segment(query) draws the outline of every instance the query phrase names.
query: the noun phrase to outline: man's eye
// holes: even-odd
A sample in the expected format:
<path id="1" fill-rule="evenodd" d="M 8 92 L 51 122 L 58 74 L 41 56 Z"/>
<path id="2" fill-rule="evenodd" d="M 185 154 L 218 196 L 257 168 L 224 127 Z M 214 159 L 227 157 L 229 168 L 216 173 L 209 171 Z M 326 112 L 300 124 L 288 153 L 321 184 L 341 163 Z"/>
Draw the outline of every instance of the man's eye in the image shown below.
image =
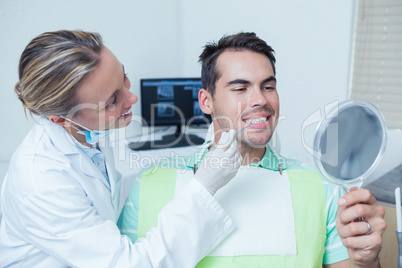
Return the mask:
<path id="1" fill-rule="evenodd" d="M 275 87 L 269 86 L 265 87 L 262 89 L 266 90 L 270 91 L 275 90 Z"/>
<path id="2" fill-rule="evenodd" d="M 233 91 L 244 91 L 247 89 L 245 88 L 234 88 Z"/>

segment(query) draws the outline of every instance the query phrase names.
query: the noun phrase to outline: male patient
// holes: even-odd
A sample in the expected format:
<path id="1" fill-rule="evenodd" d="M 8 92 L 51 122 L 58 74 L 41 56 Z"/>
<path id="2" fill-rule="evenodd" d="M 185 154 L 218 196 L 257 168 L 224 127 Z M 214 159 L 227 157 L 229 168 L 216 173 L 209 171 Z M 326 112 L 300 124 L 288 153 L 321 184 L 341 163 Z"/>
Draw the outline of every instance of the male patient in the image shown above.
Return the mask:
<path id="1" fill-rule="evenodd" d="M 242 166 L 234 179 L 223 189 L 214 196 L 237 225 L 237 230 L 233 233 L 204 258 L 196 267 L 323 267 L 379 267 L 378 255 L 380 250 L 382 235 L 386 227 L 383 210 L 368 190 L 361 189 L 344 194 L 340 188 L 324 181 L 318 173 L 297 161 L 285 159 L 267 146 L 276 126 L 279 114 L 279 102 L 275 74 L 275 59 L 272 48 L 253 33 L 240 33 L 235 35 L 223 37 L 218 43 L 207 44 L 199 59 L 202 64 L 202 88 L 199 93 L 199 103 L 203 112 L 212 116 L 215 133 L 212 141 L 207 141 L 201 150 L 190 157 L 173 160 L 163 167 L 156 167 L 143 173 L 133 186 L 118 223 L 123 234 L 127 234 L 133 241 L 144 236 L 149 229 L 157 225 L 157 215 L 161 208 L 190 181 L 192 175 L 203 158 L 219 165 L 221 160 L 208 158 L 208 153 L 218 141 L 222 131 L 237 130 L 250 126 L 237 135 L 239 150 L 243 158 Z M 365 221 L 355 221 L 360 217 L 364 217 Z M 190 244 L 188 251 L 193 250 Z"/>

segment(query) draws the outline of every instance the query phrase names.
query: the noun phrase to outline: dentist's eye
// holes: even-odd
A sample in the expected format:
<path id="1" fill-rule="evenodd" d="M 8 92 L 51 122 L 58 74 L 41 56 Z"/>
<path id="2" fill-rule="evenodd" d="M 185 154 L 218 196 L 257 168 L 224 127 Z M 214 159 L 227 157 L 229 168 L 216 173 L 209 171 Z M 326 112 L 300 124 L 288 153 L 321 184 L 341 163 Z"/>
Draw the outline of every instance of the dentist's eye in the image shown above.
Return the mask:
<path id="1" fill-rule="evenodd" d="M 124 73 L 124 78 L 123 83 L 124 87 L 129 88 L 131 87 L 130 79 L 128 78 L 127 73 Z"/>
<path id="2" fill-rule="evenodd" d="M 117 94 L 114 98 L 113 102 L 105 107 L 107 108 L 107 109 L 112 111 L 115 110 L 117 102 L 118 102 L 118 96 Z"/>
<path id="3" fill-rule="evenodd" d="M 115 110 L 116 106 L 113 102 L 111 105 L 110 103 L 107 107 L 107 109 L 112 111 Z"/>

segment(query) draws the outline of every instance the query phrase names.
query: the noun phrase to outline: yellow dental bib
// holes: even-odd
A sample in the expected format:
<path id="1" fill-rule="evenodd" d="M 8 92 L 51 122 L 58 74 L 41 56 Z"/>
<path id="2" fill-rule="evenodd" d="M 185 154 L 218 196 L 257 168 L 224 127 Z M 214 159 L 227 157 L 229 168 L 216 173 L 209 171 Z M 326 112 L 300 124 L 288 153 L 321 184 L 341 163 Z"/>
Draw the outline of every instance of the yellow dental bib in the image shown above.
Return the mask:
<path id="1" fill-rule="evenodd" d="M 238 229 L 234 232 L 206 257 L 200 261 L 197 267 L 292 267 L 322 267 L 322 263 L 326 236 L 326 207 L 325 193 L 321 178 L 317 173 L 301 169 L 287 170 L 281 177 L 277 172 L 262 168 L 247 166 L 242 168 L 229 184 L 216 193 L 216 198 L 237 225 Z M 155 168 L 142 175 L 140 187 L 138 237 L 144 237 L 148 230 L 157 225 L 157 216 L 162 207 L 174 197 L 175 193 L 181 190 L 191 178 L 191 170 L 179 169 Z"/>

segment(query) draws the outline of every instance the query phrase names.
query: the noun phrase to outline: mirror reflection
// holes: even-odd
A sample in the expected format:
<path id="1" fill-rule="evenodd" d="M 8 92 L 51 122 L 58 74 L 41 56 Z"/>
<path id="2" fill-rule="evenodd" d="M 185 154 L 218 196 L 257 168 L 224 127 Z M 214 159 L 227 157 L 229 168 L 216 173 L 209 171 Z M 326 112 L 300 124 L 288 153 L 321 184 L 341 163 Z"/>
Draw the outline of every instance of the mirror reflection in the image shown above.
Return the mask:
<path id="1" fill-rule="evenodd" d="M 353 187 L 360 187 L 364 181 L 371 173 L 382 157 L 386 144 L 386 126 L 382 115 L 374 105 L 368 102 L 360 100 L 350 100 L 341 103 L 330 111 L 327 116 L 321 123 L 316 134 L 314 146 L 316 164 L 321 173 L 330 181 L 342 185 L 347 190 Z"/>

